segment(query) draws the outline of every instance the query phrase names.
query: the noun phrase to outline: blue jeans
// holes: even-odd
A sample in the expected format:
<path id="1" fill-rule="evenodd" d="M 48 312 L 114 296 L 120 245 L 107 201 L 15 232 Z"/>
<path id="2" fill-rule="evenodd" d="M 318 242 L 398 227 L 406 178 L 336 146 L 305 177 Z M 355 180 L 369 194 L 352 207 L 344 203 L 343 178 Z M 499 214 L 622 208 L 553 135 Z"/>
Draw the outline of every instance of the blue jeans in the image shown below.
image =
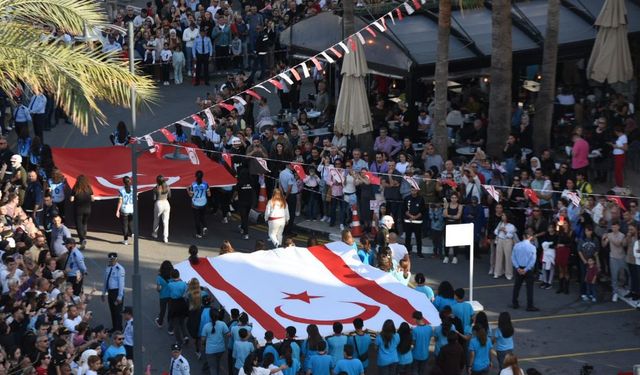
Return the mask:
<path id="1" fill-rule="evenodd" d="M 320 199 L 320 195 L 318 191 L 310 191 L 305 195 L 307 195 L 306 212 L 307 219 L 311 220 L 315 220 L 317 218 L 317 214 L 319 210 Z"/>
<path id="2" fill-rule="evenodd" d="M 185 59 L 185 63 L 187 72 L 194 72 L 193 65 L 193 54 L 192 47 L 185 47 L 184 49 Z"/>
<path id="3" fill-rule="evenodd" d="M 596 284 L 589 283 L 585 283 L 586 289 L 586 295 L 591 298 L 595 298 L 597 297 Z"/>
<path id="4" fill-rule="evenodd" d="M 514 158 L 508 158 L 506 159 L 505 160 L 506 166 L 505 168 L 507 172 L 507 179 L 509 184 L 511 184 L 515 171 L 515 169 L 517 165 L 516 159 Z"/>

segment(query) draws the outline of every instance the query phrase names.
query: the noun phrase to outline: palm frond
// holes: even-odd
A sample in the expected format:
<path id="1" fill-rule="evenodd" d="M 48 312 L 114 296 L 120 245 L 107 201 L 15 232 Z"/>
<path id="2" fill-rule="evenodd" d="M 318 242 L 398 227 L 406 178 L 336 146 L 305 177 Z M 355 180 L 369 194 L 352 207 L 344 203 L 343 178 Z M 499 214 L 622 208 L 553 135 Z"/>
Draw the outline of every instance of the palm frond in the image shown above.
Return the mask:
<path id="1" fill-rule="evenodd" d="M 0 81 L 0 89 L 10 93 L 21 81 L 36 91 L 47 91 L 53 93 L 58 103 L 70 116 L 73 122 L 86 134 L 90 126 L 95 127 L 105 123 L 106 118 L 98 104 L 102 101 L 129 108 L 131 99 L 131 88 L 135 87 L 136 95 L 140 102 L 151 103 L 157 98 L 156 89 L 152 81 L 147 78 L 129 73 L 127 62 L 112 54 L 104 54 L 97 50 L 91 50 L 86 45 L 70 46 L 58 42 L 48 43 L 40 41 L 40 29 L 29 29 L 27 25 L 8 22 L 0 26 L 0 69 L 4 74 L 5 79 Z"/>
<path id="2" fill-rule="evenodd" d="M 69 33 L 72 35 L 81 35 L 84 31 L 85 27 L 92 27 L 107 24 L 107 18 L 100 2 L 93 0 L 0 0 L 0 18 L 5 21 L 35 25 L 49 25 L 53 26 L 58 30 Z"/>

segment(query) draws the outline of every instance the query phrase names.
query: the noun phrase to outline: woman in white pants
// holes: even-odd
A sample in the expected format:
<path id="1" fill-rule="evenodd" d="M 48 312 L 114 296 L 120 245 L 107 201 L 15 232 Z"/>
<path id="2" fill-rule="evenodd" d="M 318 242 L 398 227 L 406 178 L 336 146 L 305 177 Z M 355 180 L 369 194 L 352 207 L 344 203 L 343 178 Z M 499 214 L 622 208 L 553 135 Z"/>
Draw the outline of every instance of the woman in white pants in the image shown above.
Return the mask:
<path id="1" fill-rule="evenodd" d="M 168 242 L 169 228 L 169 220 L 171 207 L 168 199 L 171 197 L 171 190 L 164 179 L 162 175 L 158 175 L 156 181 L 157 183 L 153 190 L 155 203 L 154 204 L 154 216 L 152 238 L 158 238 L 159 222 L 161 217 L 163 228 L 163 240 L 166 244 Z"/>
<path id="2" fill-rule="evenodd" d="M 503 214 L 500 222 L 494 230 L 496 245 L 495 257 L 494 278 L 498 278 L 505 275 L 508 280 L 512 279 L 513 275 L 512 254 L 512 250 L 515 243 L 517 230 L 513 224 L 509 223 L 508 216 Z"/>
<path id="3" fill-rule="evenodd" d="M 182 47 L 180 43 L 175 46 L 172 57 L 172 62 L 174 70 L 174 80 L 175 84 L 183 84 L 183 72 L 185 65 L 185 57 L 182 51 Z"/>
<path id="4" fill-rule="evenodd" d="M 289 220 L 289 213 L 287 205 L 281 190 L 279 188 L 275 188 L 271 199 L 267 203 L 265 214 L 265 219 L 268 224 L 268 234 L 269 238 L 276 248 L 282 244 L 282 238 L 284 229 L 286 224 Z"/>

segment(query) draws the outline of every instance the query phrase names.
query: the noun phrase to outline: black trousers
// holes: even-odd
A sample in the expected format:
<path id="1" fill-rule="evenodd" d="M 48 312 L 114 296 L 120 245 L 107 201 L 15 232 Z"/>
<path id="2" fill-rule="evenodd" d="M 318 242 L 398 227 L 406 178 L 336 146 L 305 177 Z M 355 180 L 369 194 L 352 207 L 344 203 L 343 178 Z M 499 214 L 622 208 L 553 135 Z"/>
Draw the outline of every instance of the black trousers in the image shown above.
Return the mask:
<path id="1" fill-rule="evenodd" d="M 162 78 L 163 82 L 168 82 L 170 79 L 171 64 L 169 63 L 163 63 L 162 66 Z"/>
<path id="2" fill-rule="evenodd" d="M 120 215 L 122 223 L 122 227 L 123 237 L 126 242 L 133 233 L 132 228 L 133 218 L 133 214 L 125 214 L 121 212 Z"/>
<path id="3" fill-rule="evenodd" d="M 111 315 L 112 327 L 113 330 L 122 331 L 122 313 L 123 301 L 116 305 L 118 294 L 118 289 L 109 289 L 107 292 L 109 310 Z"/>
<path id="4" fill-rule="evenodd" d="M 295 225 L 295 217 L 297 202 L 297 195 L 298 193 L 294 194 L 288 194 L 286 199 L 288 207 L 289 213 L 289 221 L 286 226 L 284 232 L 284 234 L 289 234 L 293 232 L 293 229 Z"/>
<path id="5" fill-rule="evenodd" d="M 422 254 L 422 223 L 409 223 L 405 221 L 404 223 L 405 235 L 405 245 L 409 253 L 411 253 L 412 246 L 411 241 L 412 234 L 415 234 L 416 239 L 417 251 L 418 254 Z"/>
<path id="6" fill-rule="evenodd" d="M 249 220 L 249 214 L 251 209 L 251 205 L 244 204 L 249 202 L 242 202 L 243 204 L 237 206 L 238 212 L 240 216 L 241 220 L 241 229 L 243 233 L 244 234 L 248 234 Z"/>
<path id="7" fill-rule="evenodd" d="M 81 242 L 85 240 L 86 240 L 87 232 L 88 221 L 90 216 L 90 212 L 76 212 L 75 215 L 76 227 L 79 239 Z"/>
<path id="8" fill-rule="evenodd" d="M 207 84 L 209 83 L 209 55 L 205 54 L 196 54 L 196 83 L 198 84 L 202 81 Z"/>
<path id="9" fill-rule="evenodd" d="M 527 301 L 527 307 L 534 307 L 533 298 L 533 293 L 534 275 L 532 271 L 528 271 L 523 275 L 518 274 L 517 269 L 514 273 L 514 284 L 512 300 L 512 304 L 515 306 L 519 306 L 518 300 L 520 289 L 523 283 L 526 283 Z"/>
<path id="10" fill-rule="evenodd" d="M 215 46 L 215 64 L 216 69 L 221 70 L 226 70 L 230 64 L 229 55 L 230 57 L 230 51 L 229 46 Z"/>
<path id="11" fill-rule="evenodd" d="M 44 142 L 43 134 L 44 130 L 45 122 L 46 118 L 46 114 L 32 114 L 32 122 L 34 130 L 34 135 L 37 136 Z"/>
<path id="12" fill-rule="evenodd" d="M 207 227 L 206 220 L 205 221 L 206 206 L 201 206 L 203 207 L 192 207 L 194 217 L 196 232 L 196 234 L 201 235 L 203 235 L 203 229 Z"/>

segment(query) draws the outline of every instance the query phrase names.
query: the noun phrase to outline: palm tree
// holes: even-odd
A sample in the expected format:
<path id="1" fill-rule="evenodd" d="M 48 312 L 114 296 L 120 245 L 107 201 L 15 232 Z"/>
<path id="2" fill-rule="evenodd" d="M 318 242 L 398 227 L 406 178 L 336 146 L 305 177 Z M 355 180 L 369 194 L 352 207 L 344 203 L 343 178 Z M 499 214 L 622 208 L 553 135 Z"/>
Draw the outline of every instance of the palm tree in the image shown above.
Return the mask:
<path id="1" fill-rule="evenodd" d="M 13 92 L 23 83 L 36 92 L 45 92 L 53 93 L 59 106 L 68 114 L 75 125 L 86 135 L 90 125 L 95 128 L 106 123 L 106 117 L 98 105 L 102 102 L 107 102 L 115 105 L 129 107 L 131 103 L 131 88 L 135 87 L 136 95 L 140 102 L 149 103 L 156 99 L 156 91 L 151 80 L 129 73 L 127 61 L 120 58 L 117 53 L 104 54 L 98 49 L 91 48 L 89 44 L 67 46 L 61 39 L 49 39 L 50 30 L 54 29 L 60 35 L 66 34 L 78 36 L 84 35 L 86 31 L 107 26 L 107 19 L 100 3 L 94 0 L 0 0 L 0 71 L 4 77 L 0 81 L 0 89 L 7 93 Z"/>
<path id="2" fill-rule="evenodd" d="M 438 25 L 437 57 L 435 71 L 435 108 L 433 116 L 434 118 L 434 139 L 433 141 L 436 152 L 446 159 L 448 151 L 448 139 L 446 122 L 447 108 L 448 74 L 449 46 L 449 42 L 451 23 L 451 0 L 440 0 L 439 4 Z"/>
<path id="3" fill-rule="evenodd" d="M 491 66 L 491 86 L 489 98 L 489 127 L 487 143 L 487 151 L 490 156 L 497 157 L 501 155 L 506 136 L 510 132 L 511 116 L 512 55 L 512 39 L 511 0 L 492 0 L 492 43 Z"/>
<path id="4" fill-rule="evenodd" d="M 554 100 L 556 88 L 556 73 L 558 46 L 559 22 L 559 0 L 549 0 L 548 4 L 546 32 L 544 42 L 542 70 L 542 80 L 540 89 L 536 103 L 536 114 L 534 119 L 533 134 L 535 142 L 534 147 L 537 153 L 541 153 L 545 149 L 549 148 L 550 144 L 554 105 Z"/>

